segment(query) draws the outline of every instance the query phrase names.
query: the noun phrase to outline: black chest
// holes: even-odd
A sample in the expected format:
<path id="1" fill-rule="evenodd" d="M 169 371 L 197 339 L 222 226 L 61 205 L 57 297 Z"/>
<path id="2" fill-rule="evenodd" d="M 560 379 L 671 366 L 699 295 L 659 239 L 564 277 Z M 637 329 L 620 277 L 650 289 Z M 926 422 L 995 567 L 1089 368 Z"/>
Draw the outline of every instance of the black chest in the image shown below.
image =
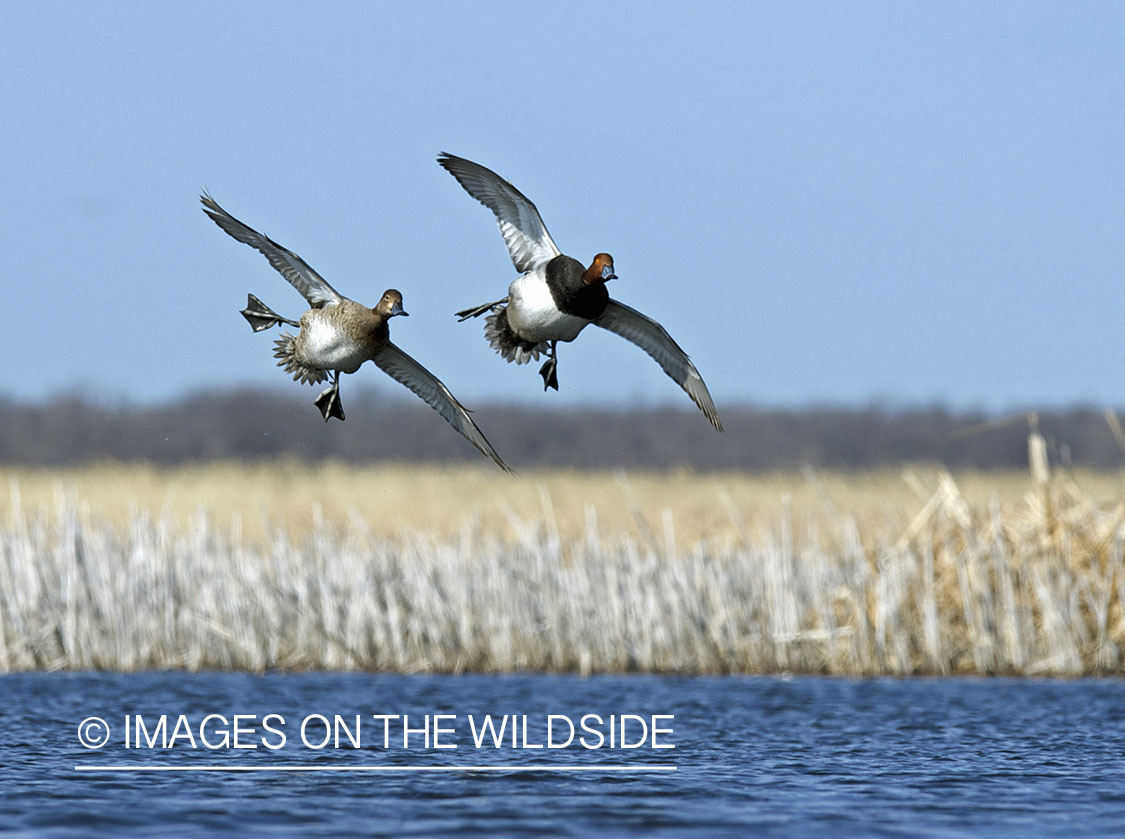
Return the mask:
<path id="1" fill-rule="evenodd" d="M 546 266 L 546 281 L 556 306 L 563 312 L 588 320 L 594 320 L 602 314 L 610 299 L 603 281 L 587 285 L 583 282 L 584 266 L 573 258 L 563 254 L 552 259 Z"/>

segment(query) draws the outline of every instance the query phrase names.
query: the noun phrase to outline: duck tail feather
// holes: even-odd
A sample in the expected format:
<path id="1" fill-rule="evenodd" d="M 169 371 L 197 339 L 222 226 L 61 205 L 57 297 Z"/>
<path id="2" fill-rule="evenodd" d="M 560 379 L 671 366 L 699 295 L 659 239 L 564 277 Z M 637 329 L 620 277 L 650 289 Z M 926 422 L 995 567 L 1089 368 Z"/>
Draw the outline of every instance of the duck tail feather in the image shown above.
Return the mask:
<path id="1" fill-rule="evenodd" d="M 526 341 L 515 335 L 508 324 L 506 308 L 492 313 L 486 318 L 484 330 L 485 336 L 491 347 L 495 350 L 507 361 L 521 365 L 537 359 L 548 350 L 546 344 Z"/>
<path id="2" fill-rule="evenodd" d="M 295 353 L 295 344 L 296 336 L 288 333 L 282 333 L 274 342 L 275 350 L 273 356 L 278 359 L 278 366 L 293 376 L 294 380 L 306 384 L 313 384 L 325 381 L 328 377 L 327 372 L 318 368 L 310 367 L 298 360 Z"/>

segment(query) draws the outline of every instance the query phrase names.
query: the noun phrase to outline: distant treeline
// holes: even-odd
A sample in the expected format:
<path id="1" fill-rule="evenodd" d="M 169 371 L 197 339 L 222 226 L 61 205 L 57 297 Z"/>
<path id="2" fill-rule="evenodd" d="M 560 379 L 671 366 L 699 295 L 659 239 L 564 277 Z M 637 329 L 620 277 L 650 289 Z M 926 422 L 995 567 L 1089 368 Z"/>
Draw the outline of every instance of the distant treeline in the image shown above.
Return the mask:
<path id="1" fill-rule="evenodd" d="M 1027 465 L 1028 413 L 997 417 L 974 411 L 953 411 L 939 406 L 905 409 L 880 406 L 784 409 L 723 405 L 724 434 L 715 432 L 698 411 L 676 408 L 609 409 L 549 407 L 549 395 L 541 408 L 525 404 L 477 403 L 474 417 L 494 445 L 516 470 L 532 466 L 727 469 L 864 468 L 910 461 L 940 463 L 952 468 L 1021 468 Z M 283 457 L 312 460 L 334 458 L 360 464 L 377 461 L 486 462 L 426 405 L 353 387 L 345 400 L 348 421 L 325 424 L 311 403 L 312 391 L 235 390 L 193 395 L 155 406 L 114 406 L 74 395 L 31 404 L 0 397 L 0 464 L 43 466 L 66 465 L 107 459 L 174 464 L 225 459 L 256 460 Z M 1125 455 L 1106 412 L 1099 407 L 1041 411 L 1035 417 L 1053 462 L 1105 469 L 1125 467 Z"/>

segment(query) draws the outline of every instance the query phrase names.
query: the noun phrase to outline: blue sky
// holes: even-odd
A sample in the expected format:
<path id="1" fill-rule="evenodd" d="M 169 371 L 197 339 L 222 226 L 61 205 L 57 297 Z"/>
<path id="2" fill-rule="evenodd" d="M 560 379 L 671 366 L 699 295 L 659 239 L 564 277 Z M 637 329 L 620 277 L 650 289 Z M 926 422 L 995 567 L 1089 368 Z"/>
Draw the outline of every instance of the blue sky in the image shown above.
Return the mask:
<path id="1" fill-rule="evenodd" d="M 502 296 L 514 273 L 491 216 L 433 162 L 442 149 L 478 161 L 506 176 L 536 203 L 560 248 L 585 262 L 601 249 L 614 254 L 618 275 L 610 293 L 662 322 L 692 356 L 719 405 L 945 401 L 958 406 L 1003 407 L 1125 401 L 1125 5 L 1112 3 L 774 4 L 740 3 L 396 3 L 7 3 L 0 15 L 0 185 L 7 207 L 0 233 L 9 316 L 1 337 L 0 394 L 31 399 L 73 390 L 142 402 L 239 382 L 299 388 L 274 367 L 269 337 L 253 334 L 238 314 L 248 291 L 292 317 L 304 302 L 255 252 L 224 235 L 198 209 L 203 186 L 232 213 L 300 254 L 344 294 L 374 305 L 386 286 L 401 288 L 411 318 L 394 321 L 393 340 L 436 372 L 468 404 L 494 398 L 573 404 L 595 402 L 690 403 L 641 350 L 594 328 L 560 350 L 561 394 L 543 395 L 535 369 L 504 364 L 484 343 L 480 322 L 456 324 L 453 311 Z M 398 387 L 370 365 L 356 375 L 387 390 Z"/>

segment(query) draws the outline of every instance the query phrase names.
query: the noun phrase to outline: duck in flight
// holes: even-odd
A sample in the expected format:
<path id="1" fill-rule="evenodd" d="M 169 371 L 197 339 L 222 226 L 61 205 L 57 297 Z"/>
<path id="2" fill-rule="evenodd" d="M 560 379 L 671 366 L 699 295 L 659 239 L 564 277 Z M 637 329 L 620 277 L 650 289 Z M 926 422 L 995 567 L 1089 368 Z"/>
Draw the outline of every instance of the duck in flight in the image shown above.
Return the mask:
<path id="1" fill-rule="evenodd" d="M 296 336 L 285 332 L 275 341 L 277 363 L 298 381 L 311 384 L 331 379 L 331 384 L 315 401 L 326 422 L 333 417 L 345 420 L 339 394 L 339 374 L 356 372 L 365 361 L 371 360 L 386 373 L 418 395 L 479 450 L 506 471 L 511 471 L 481 432 L 464 408 L 440 380 L 390 341 L 388 320 L 396 316 L 407 316 L 399 290 L 388 289 L 373 309 L 342 296 L 300 257 L 230 215 L 205 191 L 200 197 L 204 212 L 227 234 L 261 252 L 277 271 L 305 297 L 311 307 L 295 322 L 279 315 L 250 293 L 247 306 L 242 313 L 256 333 L 283 324 L 300 329 Z"/>
<path id="2" fill-rule="evenodd" d="M 648 353 L 697 405 L 716 429 L 724 430 L 707 387 L 687 355 L 660 324 L 636 310 L 610 298 L 605 283 L 616 278 L 612 255 L 599 252 L 587 268 L 575 258 L 562 254 L 550 236 L 535 205 L 512 184 L 484 166 L 444 152 L 436 160 L 473 197 L 493 212 L 519 277 L 510 284 L 506 298 L 455 313 L 461 322 L 488 313 L 484 332 L 491 346 L 506 360 L 520 365 L 545 355 L 547 359 L 540 370 L 545 388 L 557 388 L 557 343 L 572 341 L 591 323 L 622 336 Z"/>

